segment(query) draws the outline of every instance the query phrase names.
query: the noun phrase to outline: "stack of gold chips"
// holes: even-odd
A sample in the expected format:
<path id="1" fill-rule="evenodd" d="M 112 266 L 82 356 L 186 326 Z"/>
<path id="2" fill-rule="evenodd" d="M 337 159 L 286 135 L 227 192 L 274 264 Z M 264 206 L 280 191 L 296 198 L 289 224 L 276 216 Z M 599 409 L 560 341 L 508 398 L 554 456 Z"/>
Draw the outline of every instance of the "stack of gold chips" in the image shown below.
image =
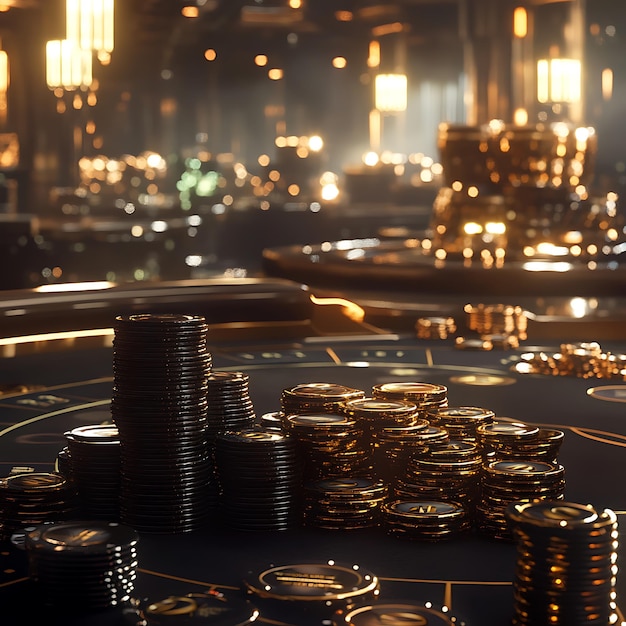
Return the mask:
<path id="1" fill-rule="evenodd" d="M 426 419 L 427 414 L 442 407 L 448 406 L 447 387 L 443 385 L 434 384 L 422 382 L 389 382 L 375 385 L 372 388 L 372 396 L 377 399 L 396 400 L 403 400 L 412 402 L 417 406 L 420 418 Z"/>
<path id="2" fill-rule="evenodd" d="M 492 305 L 480 304 L 476 305 L 468 304 L 464 308 L 467 318 L 467 325 L 470 330 L 476 331 L 479 335 L 504 334 L 515 334 L 521 339 L 525 339 L 527 330 L 527 318 L 523 309 L 519 306 L 500 304 L 492 304 Z"/>
<path id="3" fill-rule="evenodd" d="M 369 398 L 360 398 L 345 402 L 341 405 L 339 412 L 349 418 L 354 420 L 364 429 L 366 437 L 365 442 L 371 448 L 377 475 L 391 480 L 399 471 L 403 470 L 411 450 L 415 433 L 428 427 L 428 423 L 424 420 L 420 419 L 418 409 L 415 403 L 404 400 L 392 400 Z"/>
<path id="4" fill-rule="evenodd" d="M 479 504 L 475 507 L 477 528 L 494 539 L 512 539 L 505 515 L 506 508 L 509 504 L 517 502 L 523 503 L 544 500 L 563 500 L 565 483 L 563 466 L 557 463 L 549 463 L 541 461 L 520 461 L 491 461 L 485 465 L 481 481 L 481 496 Z"/>
<path id="5" fill-rule="evenodd" d="M 488 409 L 477 407 L 453 407 L 449 406 L 427 413 L 427 419 L 431 425 L 443 428 L 447 431 L 451 439 L 467 441 L 477 441 L 477 429 L 480 425 L 492 423 L 495 417 L 494 412 Z"/>
<path id="6" fill-rule="evenodd" d="M 370 477 L 373 472 L 372 453 L 365 437 L 363 429 L 356 421 L 344 415 L 329 413 L 287 414 L 283 425 L 284 431 L 298 441 L 304 464 L 304 479 L 309 480 L 318 480 L 337 477 Z"/>
<path id="7" fill-rule="evenodd" d="M 455 333 L 457 328 L 455 320 L 451 317 L 445 317 L 430 316 L 417 319 L 415 328 L 418 338 L 430 340 L 439 339 L 445 340 Z"/>
<path id="8" fill-rule="evenodd" d="M 413 456 L 409 462 L 405 476 L 397 483 L 395 491 L 397 497 L 402 499 L 437 500 L 462 504 L 468 512 L 472 510 L 479 496 L 480 476 L 482 465 L 482 455 L 476 443 L 451 440 L 445 442 L 422 446 Z"/>
<path id="9" fill-rule="evenodd" d="M 282 411 L 285 415 L 309 413 L 336 413 L 343 402 L 365 396 L 365 392 L 334 383 L 320 382 L 304 383 L 282 391 L 280 402 Z"/>
<path id="10" fill-rule="evenodd" d="M 481 349 L 488 350 L 496 348 L 504 349 L 515 348 L 519 346 L 519 342 L 527 339 L 527 317 L 522 307 L 502 304 L 494 304 L 490 305 L 482 304 L 475 305 L 467 304 L 464 308 L 468 329 L 477 335 L 483 343 Z M 466 337 L 457 337 L 456 346 L 461 348 L 465 347 Z"/>
<path id="11" fill-rule="evenodd" d="M 514 368 L 520 373 L 526 373 L 559 376 L 574 376 L 583 378 L 626 379 L 626 355 L 605 352 L 597 342 L 581 342 L 579 343 L 561 344 L 560 351 L 555 353 L 537 352 L 529 352 L 521 354 L 521 359 Z"/>

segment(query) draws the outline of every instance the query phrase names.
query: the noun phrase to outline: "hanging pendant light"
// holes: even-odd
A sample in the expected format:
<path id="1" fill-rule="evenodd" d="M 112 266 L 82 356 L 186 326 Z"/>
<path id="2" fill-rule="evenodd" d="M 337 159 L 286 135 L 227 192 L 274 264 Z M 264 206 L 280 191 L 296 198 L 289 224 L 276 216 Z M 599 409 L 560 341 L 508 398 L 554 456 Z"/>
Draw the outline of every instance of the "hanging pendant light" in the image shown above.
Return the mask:
<path id="1" fill-rule="evenodd" d="M 88 50 L 82 50 L 74 40 L 53 40 L 46 43 L 46 79 L 48 87 L 52 89 L 60 87 L 67 90 L 73 90 L 84 87 L 89 87 L 92 82 L 92 53 Z"/>
<path id="2" fill-rule="evenodd" d="M 107 60 L 114 48 L 114 0 L 66 0 L 66 39 L 76 41 L 81 49 L 95 51 L 100 60 Z"/>

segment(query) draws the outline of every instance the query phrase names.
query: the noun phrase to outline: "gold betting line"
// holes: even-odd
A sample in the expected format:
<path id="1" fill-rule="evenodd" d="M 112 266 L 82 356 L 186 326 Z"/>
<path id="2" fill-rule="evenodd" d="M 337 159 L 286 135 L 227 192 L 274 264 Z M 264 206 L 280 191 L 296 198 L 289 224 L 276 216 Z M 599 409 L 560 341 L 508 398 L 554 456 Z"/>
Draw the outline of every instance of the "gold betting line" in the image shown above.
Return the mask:
<path id="1" fill-rule="evenodd" d="M 521 421 L 527 425 L 568 430 L 584 438 L 592 440 L 610 445 L 614 445 L 620 447 L 626 447 L 626 435 L 590 428 L 584 428 L 573 426 L 558 424 L 550 424 L 531 422 L 522 419 Z M 518 421 L 517 418 L 496 418 L 498 419 L 512 421 Z M 614 441 L 610 439 L 612 437 L 621 441 Z M 594 435 L 604 435 L 606 439 L 600 436 Z"/>
<path id="2" fill-rule="evenodd" d="M 40 415 L 34 417 L 12 425 L 0 431 L 0 437 L 1 437 L 13 431 L 23 427 L 49 418 L 79 410 L 91 408 L 106 405 L 110 403 L 110 399 L 106 399 L 83 404 L 81 405 L 75 405 Z"/>
<path id="3" fill-rule="evenodd" d="M 13 398 L 25 395 L 29 395 L 35 393 L 40 394 L 44 394 L 50 391 L 52 391 L 86 385 L 112 382 L 114 377 L 110 377 L 105 377 L 88 380 L 43 387 L 40 389 L 29 391 L 19 392 L 2 396 L 2 400 Z M 9 405 L 12 407 L 15 405 Z"/>

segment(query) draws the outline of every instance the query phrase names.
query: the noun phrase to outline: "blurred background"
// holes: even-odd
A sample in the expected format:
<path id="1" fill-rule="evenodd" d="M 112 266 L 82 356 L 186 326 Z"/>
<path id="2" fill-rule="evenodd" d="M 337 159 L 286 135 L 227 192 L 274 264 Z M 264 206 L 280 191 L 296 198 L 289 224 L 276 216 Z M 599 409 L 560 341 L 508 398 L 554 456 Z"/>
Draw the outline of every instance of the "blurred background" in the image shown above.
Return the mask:
<path id="1" fill-rule="evenodd" d="M 99 0 L 0 0 L 0 289 L 79 281 L 133 282 L 220 276 L 252 276 L 262 273 L 262 252 L 266 247 L 372 237 L 397 228 L 404 232 L 423 231 L 432 226 L 433 206 L 442 188 L 449 186 L 441 160 L 456 128 L 462 138 L 495 120 L 504 127 L 566 126 L 585 129 L 593 135 L 593 177 L 572 187 L 579 197 L 609 197 L 614 217 L 626 179 L 624 104 L 626 100 L 626 12 L 616 0 Z"/>

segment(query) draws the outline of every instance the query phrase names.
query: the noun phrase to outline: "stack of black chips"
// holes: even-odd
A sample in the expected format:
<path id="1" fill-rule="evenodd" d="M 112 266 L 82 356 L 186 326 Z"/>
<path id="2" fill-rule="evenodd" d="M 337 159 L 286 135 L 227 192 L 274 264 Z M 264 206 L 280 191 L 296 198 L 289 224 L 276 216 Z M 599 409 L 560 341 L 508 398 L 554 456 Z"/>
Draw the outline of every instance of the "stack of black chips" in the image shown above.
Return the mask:
<path id="1" fill-rule="evenodd" d="M 121 479 L 120 520 L 141 532 L 173 533 L 192 531 L 204 526 L 212 516 L 217 504 L 217 486 L 207 440 L 207 380 L 213 362 L 206 341 L 208 326 L 202 316 L 169 314 L 143 314 L 117 317 L 114 326 L 114 383 L 111 410 L 120 438 Z"/>
<path id="2" fill-rule="evenodd" d="M 57 522 L 72 519 L 78 514 L 76 492 L 73 483 L 60 474 L 53 472 L 32 472 L 13 475 L 0 480 L 0 516 L 2 536 L 6 538 L 10 537 L 12 533 L 26 527 L 33 526 L 49 522 Z"/>
<path id="3" fill-rule="evenodd" d="M 471 514 L 480 496 L 480 480 L 482 464 L 482 455 L 476 444 L 466 441 L 449 440 L 441 443 L 419 448 L 409 462 L 405 476 L 398 481 L 395 490 L 396 497 L 404 499 L 431 500 L 449 502 L 460 504 Z"/>
<path id="4" fill-rule="evenodd" d="M 207 436 L 209 443 L 213 443 L 217 435 L 224 432 L 241 430 L 253 427 L 255 423 L 256 415 L 249 391 L 249 376 L 241 372 L 219 371 L 212 370 L 207 379 L 207 396 L 208 400 L 207 417 Z"/>
<path id="5" fill-rule="evenodd" d="M 381 516 L 382 505 L 387 498 L 388 488 L 382 480 L 353 478 L 346 477 L 317 481 L 305 485 L 304 521 L 306 525 L 331 530 L 349 530 L 377 526 L 381 523 Z"/>
<path id="6" fill-rule="evenodd" d="M 428 419 L 428 413 L 436 411 L 443 407 L 448 406 L 447 387 L 443 385 L 434 384 L 422 382 L 389 382 L 375 385 L 372 388 L 372 396 L 377 399 L 396 400 L 404 400 L 414 403 L 418 409 L 418 416 L 423 419 Z"/>
<path id="7" fill-rule="evenodd" d="M 286 414 L 283 429 L 298 441 L 304 463 L 304 478 L 308 481 L 347 476 L 354 477 L 371 477 L 374 471 L 372 454 L 363 430 L 356 421 L 340 414 L 324 413 L 305 413 L 301 414 Z"/>
<path id="8" fill-rule="evenodd" d="M 120 444 L 118 428 L 113 425 L 87 425 L 75 428 L 65 433 L 67 443 L 69 466 L 69 474 L 76 487 L 81 514 L 84 519 L 101 519 L 111 521 L 119 521 L 120 461 Z"/>
<path id="9" fill-rule="evenodd" d="M 609 509 L 599 510 L 592 506 L 560 501 L 542 501 L 544 502 L 510 504 L 507 508 L 506 516 L 517 545 L 517 561 L 514 582 L 514 626 L 570 626 L 574 624 L 585 624 L 601 626 L 618 623 L 615 588 L 617 569 L 618 526 L 616 514 Z"/>
<path id="10" fill-rule="evenodd" d="M 448 432 L 450 439 L 460 440 L 477 441 L 477 430 L 480 425 L 492 423 L 495 416 L 493 411 L 478 407 L 468 407 L 464 406 L 456 407 L 447 406 L 428 413 L 427 418 L 431 425 L 443 428 Z"/>
<path id="11" fill-rule="evenodd" d="M 383 517 L 385 530 L 391 536 L 403 539 L 434 542 L 451 539 L 471 529 L 471 521 L 466 510 L 462 505 L 452 502 L 432 500 L 393 500 L 383 505 Z"/>
<path id="12" fill-rule="evenodd" d="M 476 523 L 479 530 L 497 539 L 511 540 L 510 528 L 507 523 L 505 512 L 509 504 L 516 502 L 528 502 L 546 500 L 562 500 L 564 496 L 565 482 L 563 466 L 557 463 L 549 463 L 541 461 L 520 461 L 491 461 L 484 466 L 481 483 L 481 499 L 476 508 Z"/>
<path id="13" fill-rule="evenodd" d="M 302 525 L 302 464 L 294 439 L 275 430 L 252 428 L 244 430 L 219 434 L 215 442 L 215 465 L 220 491 L 220 506 L 221 518 L 226 527 L 242 530 L 282 530 Z"/>
<path id="14" fill-rule="evenodd" d="M 137 533 L 129 527 L 102 521 L 72 521 L 70 522 L 38 526 L 26 534 L 24 544 L 29 564 L 30 577 L 38 584 L 38 594 L 45 604 L 61 609 L 64 613 L 97 611 L 116 606 L 128 601 L 133 590 L 137 566 Z"/>
<path id="15" fill-rule="evenodd" d="M 318 383 L 305 383 L 283 390 L 280 399 L 281 409 L 284 415 L 310 413 L 337 413 L 342 403 L 355 399 L 365 397 L 364 391 L 332 383 L 320 382 Z"/>

